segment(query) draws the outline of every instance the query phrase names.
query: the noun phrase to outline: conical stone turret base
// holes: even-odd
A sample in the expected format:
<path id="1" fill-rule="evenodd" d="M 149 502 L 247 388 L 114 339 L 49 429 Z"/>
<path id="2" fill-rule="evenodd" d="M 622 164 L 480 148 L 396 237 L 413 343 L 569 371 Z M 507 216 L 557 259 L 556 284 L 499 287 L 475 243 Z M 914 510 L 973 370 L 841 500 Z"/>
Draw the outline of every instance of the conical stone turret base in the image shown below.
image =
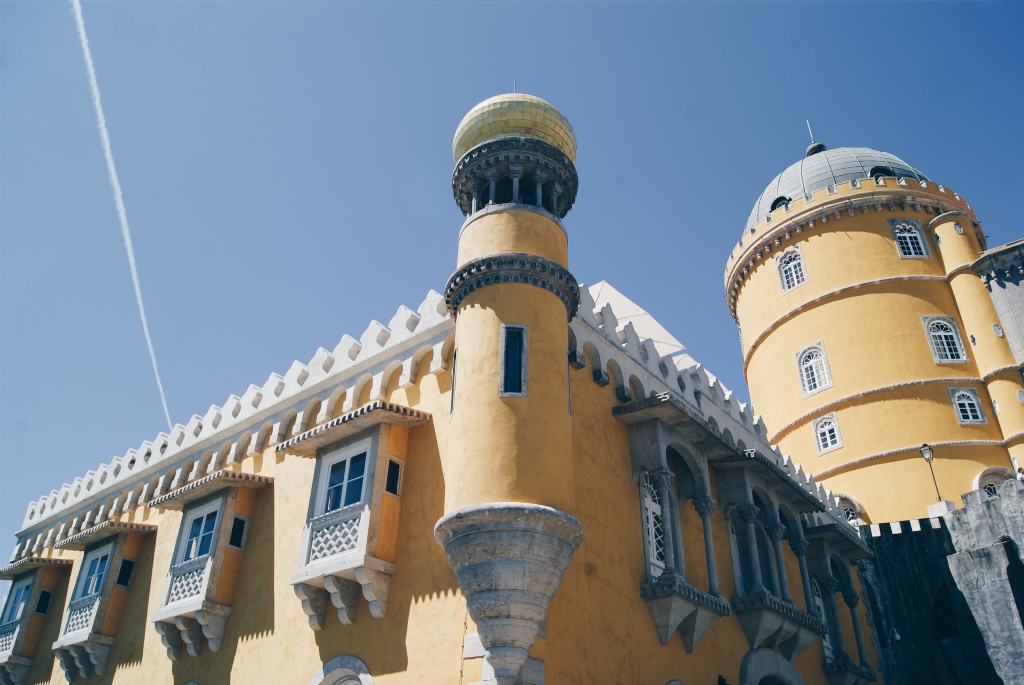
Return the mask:
<path id="1" fill-rule="evenodd" d="M 493 668 L 497 685 L 518 685 L 520 672 L 528 657 L 528 652 L 546 621 L 550 601 L 558 589 L 575 550 L 583 541 L 583 527 L 574 517 L 557 509 L 533 504 L 504 502 L 475 505 L 454 511 L 441 518 L 434 528 L 435 539 L 444 549 L 449 563 L 455 572 L 469 612 L 475 623 L 489 664 Z"/>

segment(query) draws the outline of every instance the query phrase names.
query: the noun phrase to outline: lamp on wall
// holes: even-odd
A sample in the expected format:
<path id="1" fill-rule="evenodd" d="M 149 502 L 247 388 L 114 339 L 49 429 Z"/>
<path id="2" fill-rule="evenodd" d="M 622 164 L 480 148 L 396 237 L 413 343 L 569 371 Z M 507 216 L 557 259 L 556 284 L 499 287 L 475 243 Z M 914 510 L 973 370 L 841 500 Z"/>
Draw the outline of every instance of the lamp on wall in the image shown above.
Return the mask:
<path id="1" fill-rule="evenodd" d="M 919 448 L 922 456 L 928 464 L 936 491 L 937 498 L 937 502 L 941 502 L 942 500 L 933 469 L 932 462 L 934 455 L 932 447 L 926 443 Z"/>

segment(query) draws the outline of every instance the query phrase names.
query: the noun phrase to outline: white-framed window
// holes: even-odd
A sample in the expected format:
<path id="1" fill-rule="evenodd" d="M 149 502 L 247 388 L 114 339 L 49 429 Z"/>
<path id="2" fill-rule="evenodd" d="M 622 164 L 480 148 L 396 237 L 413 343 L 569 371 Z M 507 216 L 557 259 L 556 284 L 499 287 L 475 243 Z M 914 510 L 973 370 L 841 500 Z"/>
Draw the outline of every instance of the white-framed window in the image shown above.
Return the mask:
<path id="1" fill-rule="evenodd" d="M 10 623 L 20 620 L 24 613 L 31 589 L 32 581 L 32 575 L 16 582 L 11 586 L 7 596 L 7 600 L 0 625 L 4 625 Z"/>
<path id="2" fill-rule="evenodd" d="M 527 327 L 520 325 L 502 324 L 501 346 L 500 395 L 505 396 L 525 396 L 527 388 Z"/>
<path id="3" fill-rule="evenodd" d="M 955 318 L 943 316 L 922 317 L 928 341 L 936 363 L 955 363 L 968 361 L 966 351 Z"/>
<path id="4" fill-rule="evenodd" d="M 987 423 L 977 391 L 973 388 L 950 388 L 949 391 L 959 423 L 964 424 L 982 424 Z"/>
<path id="5" fill-rule="evenodd" d="M 101 592 L 112 552 L 112 545 L 108 545 L 87 552 L 83 559 L 77 591 L 74 599 L 81 599 L 95 595 Z"/>
<path id="6" fill-rule="evenodd" d="M 644 529 L 645 534 L 648 566 L 650 575 L 654 577 L 660 576 L 665 567 L 665 555 L 664 530 L 660 498 L 656 488 L 652 484 L 649 476 L 646 472 L 642 474 L 640 484 L 643 503 Z"/>
<path id="7" fill-rule="evenodd" d="M 813 345 L 797 353 L 796 358 L 802 392 L 804 397 L 814 394 L 832 386 L 832 381 L 825 353 L 823 342 L 819 341 Z"/>
<path id="8" fill-rule="evenodd" d="M 182 563 L 209 555 L 213 550 L 222 499 L 218 499 L 186 512 L 181 534 L 181 541 L 177 563 Z"/>
<path id="9" fill-rule="evenodd" d="M 826 622 L 826 626 L 829 626 L 825 605 L 820 588 L 816 580 L 812 578 L 811 583 L 812 596 L 815 610 L 822 620 Z M 832 662 L 835 656 L 828 630 L 821 636 L 821 642 L 823 654 L 826 662 Z"/>
<path id="10" fill-rule="evenodd" d="M 914 219 L 891 219 L 890 226 L 901 259 L 926 258 L 930 256 L 920 223 Z"/>
<path id="11" fill-rule="evenodd" d="M 316 515 L 322 515 L 361 502 L 363 498 L 370 444 L 368 439 L 322 457 L 320 479 L 318 486 L 316 506 Z"/>
<path id="12" fill-rule="evenodd" d="M 797 246 L 783 252 L 776 257 L 776 262 L 781 289 L 783 295 L 807 282 L 807 275 L 801 252 Z"/>
<path id="13" fill-rule="evenodd" d="M 814 432 L 816 446 L 819 455 L 841 448 L 843 445 L 836 415 L 832 413 L 820 418 L 812 424 Z"/>

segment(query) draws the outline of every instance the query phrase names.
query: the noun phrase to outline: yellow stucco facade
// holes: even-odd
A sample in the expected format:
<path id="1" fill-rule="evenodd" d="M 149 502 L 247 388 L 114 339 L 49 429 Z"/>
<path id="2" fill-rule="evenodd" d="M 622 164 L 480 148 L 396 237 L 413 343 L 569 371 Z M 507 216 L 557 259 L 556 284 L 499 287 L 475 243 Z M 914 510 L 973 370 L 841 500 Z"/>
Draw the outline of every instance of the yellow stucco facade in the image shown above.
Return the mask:
<path id="1" fill-rule="evenodd" d="M 1011 477 L 1024 435 L 1024 404 L 1018 394 L 1024 385 L 986 287 L 970 267 L 986 247 L 975 213 L 961 196 L 895 161 L 890 169 L 880 152 L 844 148 L 826 152 L 811 148 L 803 166 L 837 152 L 840 158 L 872 159 L 879 166 L 855 180 L 830 177 L 793 198 L 770 184 L 727 263 L 726 282 L 731 309 L 741 332 L 744 369 L 752 400 L 763 415 L 771 441 L 839 496 L 854 517 L 869 523 L 921 518 L 939 498 L 959 504 L 960 494 L 979 488 L 979 479 Z M 959 389 L 967 389 L 977 407 L 957 407 Z M 925 443 L 932 447 L 935 483 L 920 449 Z M 837 441 L 827 434 L 829 420 L 838 434 Z"/>
<path id="2" fill-rule="evenodd" d="M 31 504 L 12 561 L 0 574 L 31 590 L 17 618 L 0 626 L 0 683 L 228 684 L 233 683 L 536 685 L 569 683 L 787 685 L 869 682 L 877 678 L 871 631 L 855 564 L 870 554 L 840 511 L 793 462 L 772 451 L 764 426 L 698 365 L 659 350 L 639 321 L 617 321 L 615 311 L 639 310 L 606 284 L 587 288 L 571 277 L 564 217 L 575 197 L 576 170 L 564 149 L 518 126 L 502 134 L 500 122 L 482 121 L 488 137 L 455 161 L 459 205 L 475 208 L 462 228 L 455 271 L 443 298 L 434 292 L 418 307 L 316 356 L 95 472 Z M 800 333 L 774 321 L 786 312 L 766 295 L 756 307 L 760 329 L 777 326 L 748 360 L 748 376 L 768 367 L 758 354 L 783 355 L 782 335 L 799 341 Z M 906 298 L 913 313 L 953 302 L 945 287 Z M 71 617 L 106 611 L 102 627 L 73 628 Z M 535 98 L 504 96 L 509 107 L 536 106 Z M 48 611 L 37 602 L 41 586 L 53 593 Z"/>

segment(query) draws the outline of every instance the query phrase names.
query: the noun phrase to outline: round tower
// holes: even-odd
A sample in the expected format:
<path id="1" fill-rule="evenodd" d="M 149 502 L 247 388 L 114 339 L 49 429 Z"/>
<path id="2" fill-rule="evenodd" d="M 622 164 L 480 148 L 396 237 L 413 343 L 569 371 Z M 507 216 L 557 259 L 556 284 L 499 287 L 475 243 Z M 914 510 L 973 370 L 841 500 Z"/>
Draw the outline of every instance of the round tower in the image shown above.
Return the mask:
<path id="1" fill-rule="evenodd" d="M 850 517 L 868 521 L 888 521 L 921 517 L 938 500 L 958 502 L 960 494 L 976 488 L 987 475 L 1010 475 L 1011 454 L 1024 456 L 1024 405 L 1017 395 L 1024 385 L 986 289 L 969 267 L 985 248 L 985 239 L 973 210 L 957 193 L 937 184 L 895 156 L 865 148 L 827 149 L 818 142 L 807 149 L 806 156 L 773 179 L 754 205 L 740 241 L 728 261 L 725 279 L 729 308 L 740 330 L 745 375 L 754 404 L 762 414 L 770 439 L 842 499 Z"/>
<path id="2" fill-rule="evenodd" d="M 577 187 L 575 136 L 566 118 L 546 101 L 526 94 L 506 94 L 489 99 L 474 107 L 459 124 L 453 143 L 453 194 L 466 219 L 460 230 L 457 266 L 445 289 L 446 302 L 456 323 L 451 413 L 444 463 L 446 515 L 436 524 L 435 537 L 444 546 L 499 683 L 515 683 L 529 650 L 546 619 L 547 608 L 582 537 L 582 527 L 573 516 L 572 454 L 568 391 L 568 325 L 579 305 L 579 287 L 568 269 L 568 239 L 562 220 L 574 203 Z"/>

